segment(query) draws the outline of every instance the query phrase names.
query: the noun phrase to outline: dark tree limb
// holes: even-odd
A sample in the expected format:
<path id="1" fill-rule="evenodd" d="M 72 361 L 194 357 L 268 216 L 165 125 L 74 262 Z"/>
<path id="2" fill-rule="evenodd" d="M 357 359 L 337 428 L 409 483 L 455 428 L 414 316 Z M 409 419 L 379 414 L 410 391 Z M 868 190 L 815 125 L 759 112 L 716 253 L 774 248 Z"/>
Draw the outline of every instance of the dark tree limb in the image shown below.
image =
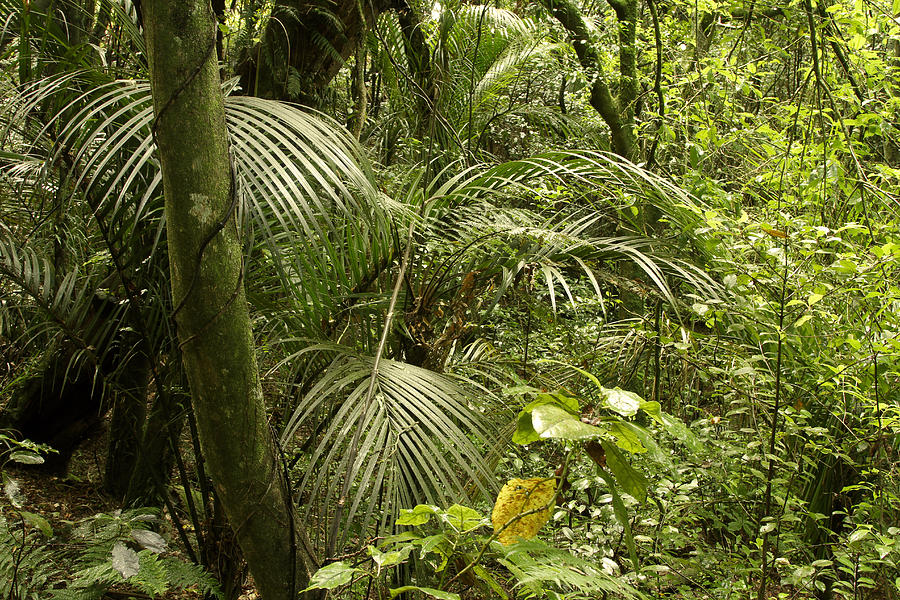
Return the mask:
<path id="1" fill-rule="evenodd" d="M 404 0 L 277 0 L 259 43 L 245 51 L 237 67 L 243 89 L 250 95 L 273 99 L 297 101 L 311 105 L 319 105 L 324 90 L 357 47 L 366 31 L 373 26 L 378 15 L 390 9 L 406 7 Z"/>
<path id="2" fill-rule="evenodd" d="M 597 111 L 609 128 L 613 150 L 621 156 L 633 161 L 639 160 L 635 141 L 633 116 L 633 106 L 637 93 L 637 86 L 634 47 L 634 37 L 636 18 L 636 2 L 632 0 L 621 0 L 612 5 L 620 21 L 620 68 L 621 74 L 619 98 L 614 97 L 606 81 L 599 50 L 579 7 L 571 0 L 540 0 L 543 4 L 567 31 L 579 61 L 590 80 L 590 104 Z"/>

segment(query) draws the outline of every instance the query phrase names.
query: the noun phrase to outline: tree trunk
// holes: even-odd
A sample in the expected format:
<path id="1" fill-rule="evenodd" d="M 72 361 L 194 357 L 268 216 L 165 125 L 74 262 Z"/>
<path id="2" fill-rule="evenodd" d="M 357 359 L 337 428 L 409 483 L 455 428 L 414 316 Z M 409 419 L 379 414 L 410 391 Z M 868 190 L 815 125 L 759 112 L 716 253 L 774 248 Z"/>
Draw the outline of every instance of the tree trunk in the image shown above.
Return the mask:
<path id="1" fill-rule="evenodd" d="M 247 50 L 242 57 L 237 68 L 241 78 L 241 87 L 250 95 L 274 99 L 297 101 L 311 105 L 320 105 L 323 91 L 359 44 L 365 31 L 374 25 L 376 17 L 382 12 L 405 3 L 400 0 L 377 0 L 362 3 L 357 0 L 276 0 L 270 18 L 259 43 Z"/>
<path id="2" fill-rule="evenodd" d="M 355 63 L 351 73 L 351 94 L 354 102 L 354 106 L 348 121 L 347 127 L 355 139 L 359 140 L 368 115 L 368 95 L 365 76 L 366 72 L 367 54 L 367 49 L 364 41 L 361 41 L 357 49 L 355 59 Z"/>
<path id="3" fill-rule="evenodd" d="M 112 411 L 109 428 L 109 440 L 104 478 L 104 489 L 120 501 L 126 498 L 132 476 L 138 464 L 142 447 L 142 433 L 146 416 L 148 386 L 151 373 L 151 367 L 145 344 L 136 335 L 125 336 L 125 340 L 132 343 L 130 348 L 125 347 L 121 350 L 125 354 L 112 395 Z"/>
<path id="4" fill-rule="evenodd" d="M 234 186 L 215 50 L 216 20 L 207 2 L 196 0 L 143 0 L 144 27 L 156 119 L 154 124 L 163 178 L 170 269 L 178 332 L 203 454 L 210 475 L 257 586 L 264 600 L 294 600 L 296 591 L 306 586 L 311 565 L 300 551 L 298 523 L 266 419 L 242 277 L 242 249 L 234 213 Z"/>
<path id="5" fill-rule="evenodd" d="M 623 0 L 612 4 L 617 13 L 620 29 L 620 96 L 618 100 L 613 96 L 606 81 L 600 54 L 579 7 L 571 0 L 540 0 L 568 32 L 582 68 L 591 77 L 590 88 L 590 103 L 603 119 L 609 128 L 612 148 L 616 154 L 635 162 L 639 160 L 638 151 L 633 129 L 633 102 L 636 96 L 635 48 L 636 4 L 634 0 Z"/>

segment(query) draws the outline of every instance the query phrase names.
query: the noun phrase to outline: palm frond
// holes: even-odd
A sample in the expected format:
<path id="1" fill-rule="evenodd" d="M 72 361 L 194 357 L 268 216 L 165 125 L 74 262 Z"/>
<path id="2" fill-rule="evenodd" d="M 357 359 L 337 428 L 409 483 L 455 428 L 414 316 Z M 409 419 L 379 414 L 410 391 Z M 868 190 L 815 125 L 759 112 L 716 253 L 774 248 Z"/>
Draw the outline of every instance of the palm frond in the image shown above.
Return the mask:
<path id="1" fill-rule="evenodd" d="M 356 143 L 322 115 L 307 113 L 279 103 L 252 98 L 231 98 L 227 106 L 227 116 L 232 138 L 236 165 L 249 206 L 249 211 L 262 247 L 268 255 L 280 282 L 279 289 L 290 292 L 280 303 L 290 311 L 293 331 L 299 334 L 320 330 L 322 321 L 335 317 L 349 294 L 370 277 L 372 266 L 389 261 L 395 250 L 391 215 L 397 207 L 378 194 L 372 182 L 374 178 Z M 283 291 L 272 292 L 283 296 Z"/>
<path id="2" fill-rule="evenodd" d="M 469 495 L 471 486 L 486 497 L 492 492 L 491 471 L 482 458 L 483 449 L 493 442 L 488 427 L 479 414 L 469 408 L 464 390 L 451 379 L 425 369 L 383 358 L 376 375 L 374 400 L 367 406 L 364 401 L 372 374 L 373 359 L 355 354 L 344 347 L 319 345 L 301 351 L 325 350 L 335 355 L 331 365 L 296 407 L 281 438 L 285 445 L 297 434 L 318 430 L 316 422 L 324 417 L 326 425 L 304 463 L 305 473 L 297 492 L 308 501 L 304 511 L 327 519 L 340 495 L 345 478 L 353 482 L 352 497 L 346 498 L 346 521 L 341 529 L 344 542 L 353 523 L 365 532 L 376 514 L 392 515 L 401 507 L 425 501 L 437 504 Z M 355 428 L 361 428 L 359 450 L 352 465 L 349 447 Z"/>
<path id="3" fill-rule="evenodd" d="M 86 314 L 89 310 L 93 296 L 93 290 L 75 270 L 59 278 L 48 260 L 40 255 L 32 248 L 20 246 L 6 227 L 0 227 L 0 277 L 10 281 L 23 291 L 45 316 L 47 321 L 38 320 L 30 330 L 30 335 L 38 335 L 42 325 L 50 325 L 76 339 L 80 338 L 84 329 L 82 323 Z M 81 345 L 86 349 L 94 347 L 100 339 L 107 339 L 109 332 L 102 329 L 87 339 L 80 339 Z"/>
<path id="4" fill-rule="evenodd" d="M 485 272 L 500 269 L 504 275 L 497 287 L 499 297 L 522 269 L 535 264 L 541 273 L 555 308 L 557 282 L 566 298 L 571 299 L 562 269 L 575 265 L 587 276 L 599 296 L 600 288 L 592 270 L 598 261 L 625 260 L 634 263 L 666 300 L 675 305 L 668 277 L 678 277 L 709 297 L 718 297 L 718 286 L 703 270 L 680 258 L 663 241 L 638 235 L 598 236 L 602 220 L 611 214 L 624 218 L 631 214 L 630 206 L 650 203 L 659 208 L 677 232 L 690 231 L 696 223 L 696 201 L 679 188 L 614 155 L 596 152 L 558 152 L 501 164 L 482 171 L 473 168 L 449 178 L 430 190 L 430 210 L 426 215 L 433 237 L 452 240 L 468 253 L 480 253 L 493 264 L 479 263 L 479 268 Z M 579 193 L 586 191 L 596 204 L 605 203 L 602 211 L 562 213 L 548 219 L 529 209 L 497 208 L 489 199 L 499 194 L 522 193 L 534 196 L 534 189 L 543 183 L 560 185 Z M 502 240 L 502 252 L 492 245 Z"/>

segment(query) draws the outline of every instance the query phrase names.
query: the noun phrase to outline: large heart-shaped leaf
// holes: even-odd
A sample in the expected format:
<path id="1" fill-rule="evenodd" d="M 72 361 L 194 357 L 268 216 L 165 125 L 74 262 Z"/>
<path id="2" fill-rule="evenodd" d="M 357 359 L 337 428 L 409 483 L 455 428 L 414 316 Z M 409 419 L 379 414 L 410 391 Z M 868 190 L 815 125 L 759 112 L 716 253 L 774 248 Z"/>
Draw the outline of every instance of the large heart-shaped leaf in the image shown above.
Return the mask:
<path id="1" fill-rule="evenodd" d="M 310 580 L 310 585 L 300 593 L 315 589 L 334 589 L 350 582 L 354 574 L 360 571 L 360 569 L 350 566 L 347 562 L 340 561 L 326 565 L 321 568 L 314 574 Z"/>
<path id="2" fill-rule="evenodd" d="M 643 399 L 635 393 L 617 388 L 603 388 L 602 392 L 606 406 L 615 412 L 623 416 L 628 417 L 635 415 L 644 403 Z"/>
<path id="3" fill-rule="evenodd" d="M 594 438 L 599 436 L 602 432 L 599 428 L 582 422 L 579 418 L 555 404 L 545 404 L 535 408 L 531 414 L 533 428 L 541 438 L 550 439 L 561 439 L 574 441 Z"/>

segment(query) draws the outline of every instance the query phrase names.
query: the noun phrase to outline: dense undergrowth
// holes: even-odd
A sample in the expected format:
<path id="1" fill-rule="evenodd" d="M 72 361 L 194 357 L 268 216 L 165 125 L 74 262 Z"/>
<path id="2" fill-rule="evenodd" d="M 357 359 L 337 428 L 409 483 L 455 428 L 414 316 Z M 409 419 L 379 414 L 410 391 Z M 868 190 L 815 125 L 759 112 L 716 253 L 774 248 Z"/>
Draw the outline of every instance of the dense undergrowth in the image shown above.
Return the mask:
<path id="1" fill-rule="evenodd" d="M 302 22 L 304 13 L 265 2 L 238 2 L 222 15 L 224 93 L 246 256 L 245 275 L 271 425 L 304 543 L 322 566 L 309 585 L 341 598 L 587 598 L 610 597 L 899 599 L 900 584 L 900 135 L 897 128 L 900 34 L 896 2 L 689 3 L 650 1 L 579 7 L 591 34 L 583 40 L 543 3 L 414 5 L 412 14 L 384 12 L 319 99 L 324 114 L 245 95 L 231 75 L 253 44 L 264 44 L 267 19 Z M 131 2 L 68 3 L 57 14 L 5 0 L 0 42 L 0 403 L 4 408 L 0 461 L 64 463 L 79 440 L 103 420 L 111 438 L 102 485 L 113 499 L 133 508 L 61 525 L 24 509 L 15 478 L 6 471 L 0 509 L 0 593 L 5 598 L 95 598 L 133 594 L 237 597 L 245 581 L 239 552 L 203 464 L 174 326 L 153 113 L 137 13 Z M 618 7 L 635 5 L 639 92 L 628 106 L 637 143 L 630 161 L 615 154 L 593 84 L 609 80 L 614 97 L 626 99 L 628 47 Z M 61 25 L 75 4 L 93 19 L 79 37 Z M 577 44 L 600 48 L 588 66 Z M 289 67 L 286 90 L 305 85 Z"/>

